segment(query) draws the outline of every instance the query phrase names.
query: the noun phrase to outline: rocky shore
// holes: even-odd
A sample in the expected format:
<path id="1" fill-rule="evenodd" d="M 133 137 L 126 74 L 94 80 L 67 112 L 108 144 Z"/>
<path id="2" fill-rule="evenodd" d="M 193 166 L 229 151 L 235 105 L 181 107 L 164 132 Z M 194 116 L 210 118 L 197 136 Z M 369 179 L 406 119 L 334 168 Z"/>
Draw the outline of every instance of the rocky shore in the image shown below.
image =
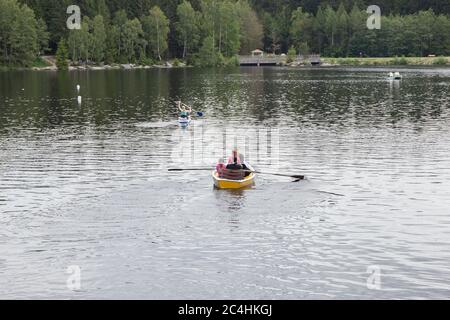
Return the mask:
<path id="1" fill-rule="evenodd" d="M 185 63 L 180 62 L 175 66 L 172 62 L 167 61 L 163 64 L 146 65 L 132 64 L 121 64 L 105 65 L 103 64 L 99 65 L 89 64 L 75 65 L 73 64 L 69 66 L 69 71 L 82 70 L 123 70 L 146 69 L 160 68 L 162 69 L 173 68 L 188 67 Z M 57 71 L 58 69 L 56 65 L 55 60 L 53 56 L 45 56 L 41 58 L 48 64 L 44 67 L 34 67 L 30 69 L 38 71 Z"/>

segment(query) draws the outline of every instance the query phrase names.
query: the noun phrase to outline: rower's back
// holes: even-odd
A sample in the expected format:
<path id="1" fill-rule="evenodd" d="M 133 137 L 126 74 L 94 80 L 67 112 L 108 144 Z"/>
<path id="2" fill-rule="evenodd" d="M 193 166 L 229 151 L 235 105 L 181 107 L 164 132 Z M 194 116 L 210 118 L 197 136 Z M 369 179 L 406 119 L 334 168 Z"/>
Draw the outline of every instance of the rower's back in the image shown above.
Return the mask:
<path id="1" fill-rule="evenodd" d="M 242 168 L 240 169 L 227 169 L 223 170 L 221 176 L 223 179 L 234 180 L 243 180 L 245 177 L 245 171 L 242 170 Z"/>

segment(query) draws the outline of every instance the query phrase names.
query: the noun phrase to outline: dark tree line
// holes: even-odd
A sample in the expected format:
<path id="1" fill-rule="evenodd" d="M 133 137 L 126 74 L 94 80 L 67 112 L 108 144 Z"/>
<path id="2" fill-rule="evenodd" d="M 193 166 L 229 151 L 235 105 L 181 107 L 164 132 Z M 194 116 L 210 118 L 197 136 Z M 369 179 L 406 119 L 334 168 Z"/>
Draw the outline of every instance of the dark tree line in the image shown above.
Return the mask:
<path id="1" fill-rule="evenodd" d="M 336 10 L 342 3 L 347 10 L 351 10 L 355 4 L 360 7 L 366 8 L 370 5 L 378 5 L 382 10 L 384 15 L 397 14 L 404 15 L 416 13 L 420 11 L 426 11 L 429 9 L 439 13 L 450 15 L 450 2 L 447 0 L 395 0 L 342 0 L 250 0 L 253 7 L 259 11 L 274 12 L 281 12 L 283 8 L 287 8 L 287 10 L 292 11 L 300 7 L 304 8 L 305 11 L 316 14 L 319 7 L 331 6 Z"/>
<path id="2" fill-rule="evenodd" d="M 269 0 L 250 0 L 251 4 L 263 19 L 264 29 L 264 45 L 266 49 L 276 46 L 282 52 L 286 52 L 292 45 L 302 52 L 307 42 L 307 47 L 314 52 L 332 56 L 357 56 L 361 53 L 372 56 L 413 55 L 420 56 L 427 52 L 439 55 L 450 55 L 450 28 L 449 24 L 450 8 L 450 0 L 434 0 L 430 1 L 414 0 L 285 0 L 273 1 Z M 371 31 L 366 28 L 367 6 L 377 4 L 381 9 L 383 19 L 382 24 L 382 29 Z M 298 8 L 302 8 L 302 12 L 306 14 L 305 20 L 301 22 L 299 17 Z M 302 36 L 299 36 L 299 30 L 291 30 L 297 28 L 301 28 L 303 23 Z M 299 46 L 299 38 L 303 39 L 303 45 Z"/>
<path id="3" fill-rule="evenodd" d="M 315 52 L 334 57 L 362 56 L 381 57 L 405 56 L 450 55 L 450 21 L 449 16 L 441 14 L 435 14 L 433 10 L 421 11 L 415 14 L 404 15 L 392 14 L 381 17 L 381 30 L 369 30 L 367 26 L 368 13 L 355 5 L 349 10 L 341 3 L 337 9 L 333 9 L 331 6 L 319 7 L 315 15 L 306 12 L 301 8 L 296 9 L 292 15 L 287 46 L 291 45 L 302 52 Z"/>
<path id="4" fill-rule="evenodd" d="M 318 53 L 328 56 L 397 56 L 450 55 L 450 0 L 423 1 L 417 0 L 191 0 L 0 0 L 0 65 L 29 65 L 42 53 L 54 54 L 62 40 L 64 47 L 61 51 L 75 63 L 123 63 L 136 62 L 148 64 L 170 58 L 177 58 L 205 65 L 218 65 L 235 62 L 236 54 L 248 54 L 252 49 L 261 48 L 274 53 L 298 52 L 303 53 Z M 374 2 L 382 8 L 382 26 L 380 30 L 368 30 L 366 23 L 368 16 L 365 9 Z M 68 5 L 79 4 L 83 18 L 81 30 L 68 30 L 66 26 Z"/>

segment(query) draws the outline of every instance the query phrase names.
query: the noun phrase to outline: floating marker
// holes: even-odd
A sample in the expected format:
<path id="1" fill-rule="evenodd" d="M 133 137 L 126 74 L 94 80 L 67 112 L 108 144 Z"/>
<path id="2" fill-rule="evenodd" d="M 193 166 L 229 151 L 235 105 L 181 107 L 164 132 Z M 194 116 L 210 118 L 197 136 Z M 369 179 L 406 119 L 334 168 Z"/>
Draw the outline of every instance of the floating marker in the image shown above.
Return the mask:
<path id="1" fill-rule="evenodd" d="M 80 92 L 80 87 L 81 89 L 80 85 L 76 85 L 78 86 L 76 87 L 78 92 Z"/>

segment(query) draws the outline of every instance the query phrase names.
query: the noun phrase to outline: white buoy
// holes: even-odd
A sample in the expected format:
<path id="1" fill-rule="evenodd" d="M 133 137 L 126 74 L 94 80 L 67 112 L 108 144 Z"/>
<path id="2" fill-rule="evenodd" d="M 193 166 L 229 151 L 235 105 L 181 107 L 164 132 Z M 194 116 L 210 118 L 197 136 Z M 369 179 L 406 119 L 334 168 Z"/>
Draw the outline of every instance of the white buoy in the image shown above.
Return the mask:
<path id="1" fill-rule="evenodd" d="M 81 105 L 82 99 L 82 97 L 80 96 L 78 96 L 77 99 L 79 105 Z"/>
<path id="2" fill-rule="evenodd" d="M 76 87 L 78 92 L 80 92 L 80 87 L 81 89 L 80 85 L 76 85 L 78 86 Z"/>

